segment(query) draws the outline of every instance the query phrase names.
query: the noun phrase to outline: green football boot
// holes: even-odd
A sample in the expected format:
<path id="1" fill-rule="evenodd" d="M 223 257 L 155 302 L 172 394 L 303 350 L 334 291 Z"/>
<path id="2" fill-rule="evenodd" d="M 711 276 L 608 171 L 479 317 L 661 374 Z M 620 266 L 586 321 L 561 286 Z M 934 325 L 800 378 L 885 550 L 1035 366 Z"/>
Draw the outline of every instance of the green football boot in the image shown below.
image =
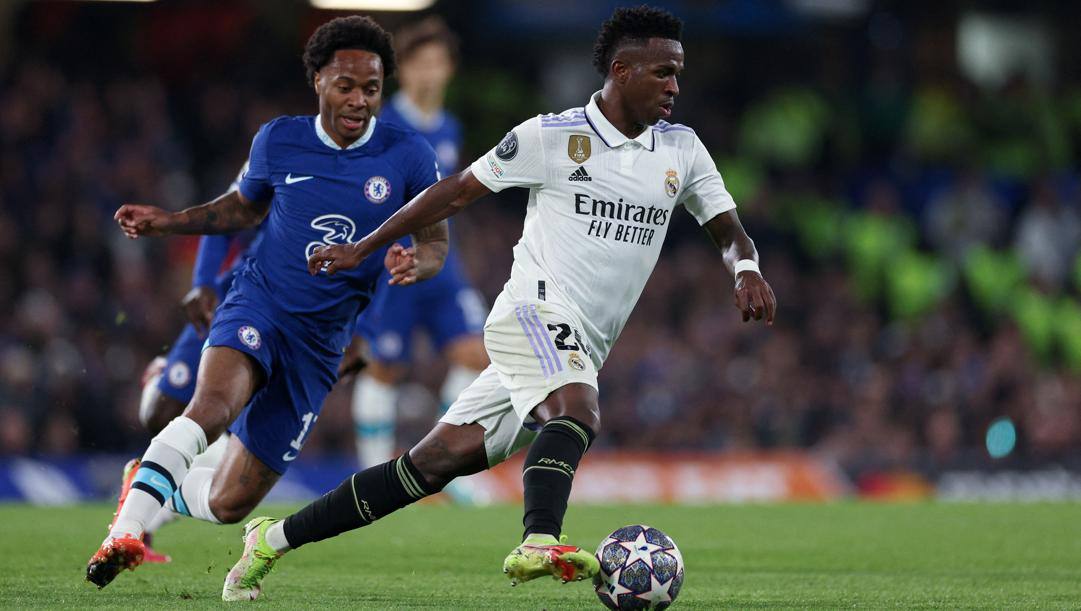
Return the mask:
<path id="1" fill-rule="evenodd" d="M 267 517 L 257 517 L 246 523 L 244 533 L 244 550 L 241 557 L 229 572 L 225 580 L 222 595 L 222 601 L 246 601 L 255 600 L 261 593 L 262 581 L 272 569 L 275 562 L 282 554 L 275 551 L 266 541 L 266 532 L 268 528 L 281 520 Z"/>
<path id="2" fill-rule="evenodd" d="M 554 536 L 533 534 L 527 537 L 525 541 L 511 552 L 504 561 L 503 571 L 510 578 L 512 587 L 525 581 L 548 575 L 564 583 L 589 579 L 598 573 L 600 569 L 598 561 L 593 554 L 575 546 L 565 545 L 566 539 L 565 534 L 557 541 Z"/>

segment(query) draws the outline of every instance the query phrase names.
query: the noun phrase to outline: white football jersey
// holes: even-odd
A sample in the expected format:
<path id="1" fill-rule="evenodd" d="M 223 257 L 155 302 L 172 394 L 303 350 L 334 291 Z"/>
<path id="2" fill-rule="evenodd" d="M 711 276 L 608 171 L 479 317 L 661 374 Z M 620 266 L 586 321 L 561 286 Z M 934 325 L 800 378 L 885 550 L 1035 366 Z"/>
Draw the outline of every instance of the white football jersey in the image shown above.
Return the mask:
<path id="1" fill-rule="evenodd" d="M 654 268 L 675 207 L 682 203 L 701 225 L 735 206 L 708 151 L 691 128 L 661 121 L 633 139 L 627 138 L 604 117 L 597 104 L 598 91 L 585 106 L 529 119 L 513 129 L 497 146 L 471 165 L 471 171 L 481 183 L 496 193 L 508 187 L 528 187 L 529 195 L 522 237 L 514 248 L 514 265 L 500 301 L 550 300 L 572 308 L 582 322 L 593 360 L 599 370 L 624 326 Z"/>

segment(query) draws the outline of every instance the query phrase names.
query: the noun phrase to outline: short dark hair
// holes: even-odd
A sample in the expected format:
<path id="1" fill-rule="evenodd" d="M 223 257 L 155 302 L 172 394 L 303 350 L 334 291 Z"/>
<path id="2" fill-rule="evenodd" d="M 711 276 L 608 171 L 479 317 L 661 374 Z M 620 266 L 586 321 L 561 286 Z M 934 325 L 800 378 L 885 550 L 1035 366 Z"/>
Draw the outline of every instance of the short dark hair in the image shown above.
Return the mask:
<path id="1" fill-rule="evenodd" d="M 336 18 L 321 25 L 311 36 L 306 43 L 303 58 L 308 84 L 313 82 L 314 75 L 331 61 L 336 51 L 344 49 L 352 49 L 369 51 L 379 56 L 383 66 L 385 79 L 392 77 L 396 69 L 396 64 L 392 36 L 368 16 L 354 16 Z"/>
<path id="2" fill-rule="evenodd" d="M 610 18 L 602 24 L 593 49 L 593 65 L 602 76 L 607 76 L 613 56 L 622 45 L 632 42 L 643 42 L 650 38 L 659 38 L 680 41 L 682 32 L 682 21 L 666 11 L 645 5 L 632 8 L 617 8 Z"/>
<path id="3" fill-rule="evenodd" d="M 394 37 L 396 54 L 401 61 L 405 61 L 420 48 L 428 44 L 435 43 L 443 45 L 448 52 L 452 60 L 457 64 L 459 51 L 459 40 L 457 36 L 439 16 L 432 16 L 425 19 L 405 26 L 396 32 Z"/>

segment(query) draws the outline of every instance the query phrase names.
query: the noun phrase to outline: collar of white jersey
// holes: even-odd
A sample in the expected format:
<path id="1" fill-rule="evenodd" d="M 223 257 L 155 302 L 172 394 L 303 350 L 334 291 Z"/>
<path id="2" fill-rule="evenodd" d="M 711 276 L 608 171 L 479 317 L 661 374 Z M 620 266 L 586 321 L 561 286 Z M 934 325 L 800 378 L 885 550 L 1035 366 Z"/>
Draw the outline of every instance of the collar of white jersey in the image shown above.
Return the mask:
<path id="1" fill-rule="evenodd" d="M 604 115 L 596 101 L 600 99 L 601 91 L 597 91 L 591 97 L 585 108 L 585 115 L 588 123 L 606 145 L 613 149 L 633 140 L 647 150 L 654 151 L 655 138 L 652 126 L 647 126 L 640 135 L 633 139 L 629 138 L 617 129 Z"/>
<path id="2" fill-rule="evenodd" d="M 321 115 L 316 115 L 315 120 L 315 132 L 319 139 L 327 146 L 336 150 L 350 150 L 358 148 L 362 146 L 368 142 L 374 132 L 377 120 L 375 116 L 371 117 L 367 128 L 363 135 L 344 149 L 338 145 L 324 129 L 321 122 Z"/>

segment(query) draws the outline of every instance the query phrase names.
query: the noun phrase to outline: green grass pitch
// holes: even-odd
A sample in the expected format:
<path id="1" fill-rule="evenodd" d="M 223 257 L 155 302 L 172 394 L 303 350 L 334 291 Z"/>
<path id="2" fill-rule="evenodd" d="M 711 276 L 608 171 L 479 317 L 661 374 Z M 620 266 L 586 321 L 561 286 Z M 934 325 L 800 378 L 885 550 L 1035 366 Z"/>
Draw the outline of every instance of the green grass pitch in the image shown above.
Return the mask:
<path id="1" fill-rule="evenodd" d="M 1081 608 L 1081 504 L 875 504 L 854 502 L 822 505 L 763 505 L 691 507 L 652 506 L 571 507 L 566 528 L 572 542 L 592 549 L 608 532 L 624 524 L 644 522 L 667 531 L 681 548 L 687 567 L 686 583 L 674 609 L 839 608 L 986 608 Z M 511 588 L 500 569 L 503 558 L 519 539 L 520 508 L 512 506 L 483 508 L 425 505 L 409 508 L 368 528 L 288 554 L 269 577 L 258 608 L 461 609 L 603 609 L 588 583 L 562 585 L 546 578 Z M 84 581 L 84 564 L 103 537 L 112 507 L 100 504 L 56 509 L 0 504 L 4 554 L 0 554 L 0 606 L 81 608 L 105 606 L 125 609 L 220 607 L 221 581 L 240 551 L 240 526 L 213 526 L 189 520 L 168 525 L 158 536 L 158 547 L 174 556 L 171 566 L 146 566 L 122 575 L 102 592 Z M 258 512 L 281 516 L 289 507 L 269 507 Z"/>

